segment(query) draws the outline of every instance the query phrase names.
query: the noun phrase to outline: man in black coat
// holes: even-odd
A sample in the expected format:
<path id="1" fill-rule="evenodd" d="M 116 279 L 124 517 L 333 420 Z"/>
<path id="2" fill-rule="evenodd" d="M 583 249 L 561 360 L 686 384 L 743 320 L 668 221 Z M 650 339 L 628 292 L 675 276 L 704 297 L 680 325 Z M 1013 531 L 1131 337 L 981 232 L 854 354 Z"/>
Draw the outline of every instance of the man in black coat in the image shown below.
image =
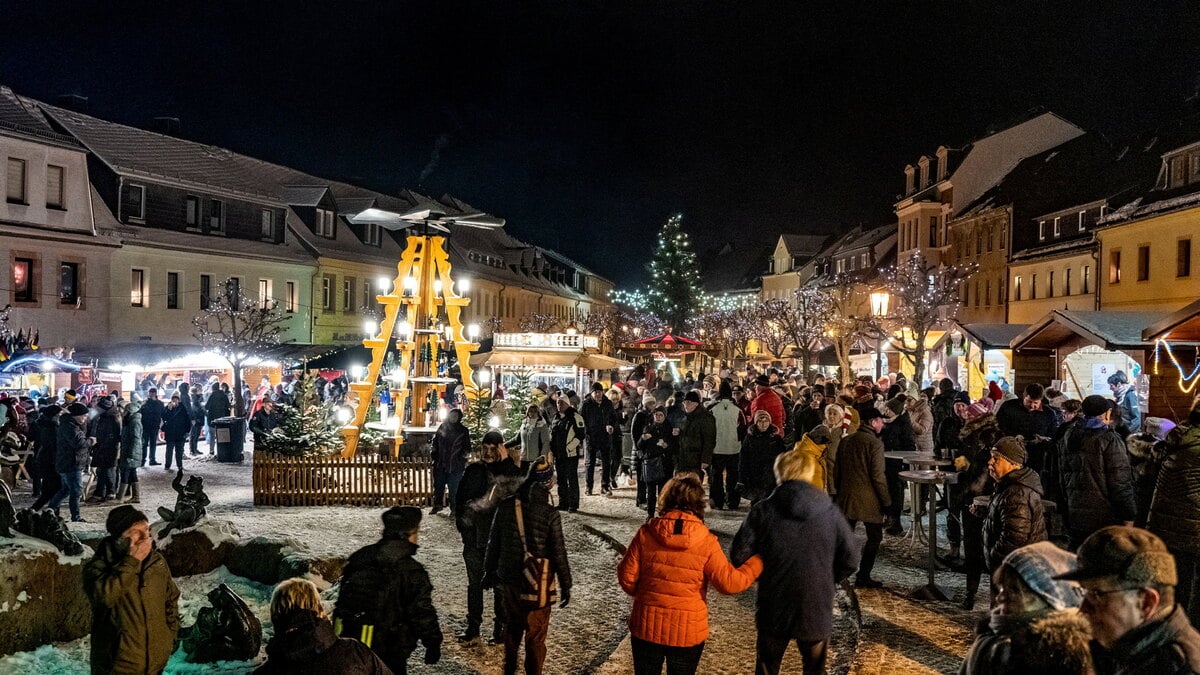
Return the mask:
<path id="1" fill-rule="evenodd" d="M 434 435 L 431 445 L 431 454 L 433 466 L 433 514 L 440 512 L 443 507 L 445 492 L 449 491 L 449 505 L 452 511 L 455 509 L 457 490 L 465 468 L 470 450 L 470 432 L 461 422 L 464 413 L 458 409 L 452 409 Z"/>
<path id="2" fill-rule="evenodd" d="M 1039 472 L 1043 471 L 1045 454 L 1053 449 L 1051 440 L 1061 422 L 1061 418 L 1054 408 L 1049 405 L 1044 396 L 1044 389 L 1040 384 L 1032 383 L 1025 387 L 1023 398 L 1009 400 L 1001 405 L 995 414 L 1002 433 L 1006 436 L 1019 436 L 1023 438 L 1028 454 L 1028 466 Z"/>
<path id="3" fill-rule="evenodd" d="M 230 403 L 229 398 L 221 388 L 221 382 L 212 382 L 210 393 L 204 404 L 205 415 L 207 422 L 207 436 L 209 447 L 209 454 L 213 454 L 215 450 L 216 439 L 211 427 L 213 421 L 230 415 Z"/>
<path id="4" fill-rule="evenodd" d="M 738 567 L 755 554 L 762 556 L 764 568 L 758 582 L 756 624 L 758 636 L 756 674 L 778 675 L 784 652 L 791 641 L 795 640 L 803 658 L 804 672 L 825 673 L 826 650 L 832 631 L 832 615 L 835 586 L 858 568 L 860 558 L 857 544 L 845 519 L 824 490 L 816 488 L 811 482 L 818 466 L 811 456 L 796 452 L 781 454 L 774 465 L 779 486 L 768 498 L 754 505 L 735 537 L 730 552 L 730 562 Z"/>
<path id="5" fill-rule="evenodd" d="M 525 673 L 542 673 L 546 650 L 545 645 L 551 606 L 532 609 L 520 599 L 525 589 L 525 553 L 550 560 L 552 575 L 558 579 L 559 608 L 566 608 L 571 598 L 572 578 L 559 513 L 549 503 L 549 484 L 553 479 L 553 469 L 548 462 L 533 465 L 528 478 L 514 497 L 501 504 L 495 515 L 486 556 L 486 572 L 483 584 L 485 588 L 498 585 L 506 619 L 504 673 L 510 675 L 516 673 L 520 645 L 523 638 L 526 646 Z M 524 532 L 523 542 L 517 525 L 520 516 Z"/>
<path id="6" fill-rule="evenodd" d="M 156 454 L 159 433 L 165 411 L 165 405 L 158 397 L 157 388 L 151 387 L 147 392 L 147 398 L 143 403 L 141 410 L 142 414 L 143 436 L 143 465 L 148 458 L 149 465 L 158 465 Z"/>
<path id="7" fill-rule="evenodd" d="M 116 467 L 121 437 L 121 426 L 120 415 L 112 398 L 108 396 L 100 396 L 96 402 L 96 409 L 100 412 L 91 422 L 91 436 L 97 439 L 91 453 L 91 465 L 96 469 L 96 485 L 89 502 L 103 502 L 116 497 L 117 485 Z"/>
<path id="8" fill-rule="evenodd" d="M 1112 414 L 1108 400 L 1101 396 L 1093 395 L 1085 398 L 1082 403 L 1083 425 L 1065 436 L 1061 456 L 1060 481 L 1066 501 L 1065 507 L 1069 515 L 1068 526 L 1071 546 L 1076 549 L 1092 532 L 1109 525 L 1132 525 L 1137 515 L 1137 504 L 1131 468 L 1125 444 L 1121 437 L 1111 426 Z"/>
<path id="9" fill-rule="evenodd" d="M 991 476 L 997 481 L 995 491 L 989 503 L 984 529 L 985 553 L 989 570 L 994 573 L 1007 555 L 1018 548 L 1047 539 L 1046 523 L 1042 503 L 1043 488 L 1038 474 L 1028 467 L 1024 466 L 1027 456 L 1023 442 L 1013 437 L 1003 437 L 998 440 L 992 449 L 988 469 Z M 996 592 L 993 585 L 993 598 Z"/>
<path id="10" fill-rule="evenodd" d="M 62 480 L 55 466 L 59 420 L 62 410 L 57 404 L 51 404 L 42 409 L 38 419 L 34 424 L 37 440 L 38 449 L 35 461 L 42 476 L 41 492 L 31 508 L 35 511 L 40 511 L 54 496 L 62 486 Z"/>
<path id="11" fill-rule="evenodd" d="M 383 513 L 383 535 L 380 541 L 362 548 L 351 555 L 344 570 L 335 612 L 335 628 L 339 635 L 361 641 L 368 646 L 396 673 L 402 675 L 407 672 L 407 661 L 419 641 L 425 648 L 425 664 L 436 664 L 440 658 L 443 638 L 431 597 L 432 585 L 425 567 L 412 558 L 416 553 L 421 510 L 415 507 L 403 506 L 389 509 Z"/>
<path id="12" fill-rule="evenodd" d="M 61 418 L 56 441 L 57 445 L 55 467 L 63 484 L 47 505 L 57 513 L 64 498 L 69 498 L 69 508 L 72 522 L 84 522 L 79 511 L 79 500 L 82 492 L 81 473 L 88 469 L 90 450 L 96 439 L 87 436 L 86 431 L 87 407 L 80 403 L 74 402 L 68 406 L 66 415 Z"/>
<path id="13" fill-rule="evenodd" d="M 598 383 L 593 383 L 591 392 L 587 399 L 583 401 L 580 411 L 586 427 L 587 453 L 585 472 L 586 491 L 588 495 L 593 495 L 595 467 L 598 461 L 601 465 L 601 477 L 602 481 L 601 494 L 611 494 L 611 486 L 613 479 L 611 469 L 612 435 L 620 423 L 615 409 L 605 397 L 603 386 Z"/>

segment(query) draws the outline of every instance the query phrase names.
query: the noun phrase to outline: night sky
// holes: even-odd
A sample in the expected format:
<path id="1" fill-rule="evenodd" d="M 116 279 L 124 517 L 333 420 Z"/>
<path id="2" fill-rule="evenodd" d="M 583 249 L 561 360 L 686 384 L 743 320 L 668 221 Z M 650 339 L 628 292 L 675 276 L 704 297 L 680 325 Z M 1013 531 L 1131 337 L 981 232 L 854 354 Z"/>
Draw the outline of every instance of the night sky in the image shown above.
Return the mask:
<path id="1" fill-rule="evenodd" d="M 0 2 L 0 83 L 49 102 L 65 92 L 87 96 L 89 114 L 142 127 L 159 114 L 182 118 L 181 136 L 392 193 L 407 186 L 436 196 L 448 192 L 507 219 L 513 235 L 559 250 L 622 284 L 642 279 L 657 227 L 673 212 L 680 211 L 700 250 L 731 238 L 773 239 L 778 232 L 831 232 L 888 222 L 905 165 L 942 144 L 959 146 L 1037 106 L 1048 108 L 1089 129 L 1116 136 L 1147 126 L 1178 109 L 1196 88 L 1200 71 L 1200 10 L 1189 2 L 1045 3 L 861 3 L 654 1 L 271 3 Z"/>

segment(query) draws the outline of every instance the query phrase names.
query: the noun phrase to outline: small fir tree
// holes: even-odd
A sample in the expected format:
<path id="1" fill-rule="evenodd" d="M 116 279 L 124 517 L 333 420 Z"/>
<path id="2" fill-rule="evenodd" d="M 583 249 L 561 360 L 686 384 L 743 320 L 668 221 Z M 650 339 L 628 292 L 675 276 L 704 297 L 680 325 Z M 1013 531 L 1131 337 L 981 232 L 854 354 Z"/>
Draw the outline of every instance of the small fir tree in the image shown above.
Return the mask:
<path id="1" fill-rule="evenodd" d="M 481 448 L 483 436 L 492 428 L 488 421 L 493 416 L 492 407 L 492 398 L 489 392 L 480 391 L 478 397 L 474 398 L 469 397 L 463 411 L 462 424 L 466 426 L 470 434 L 471 448 L 472 453 L 478 454 Z"/>
<path id="2" fill-rule="evenodd" d="M 292 456 L 324 456 L 343 451 L 344 442 L 336 417 L 335 405 L 331 403 L 321 403 L 312 381 L 316 378 L 304 378 L 297 386 L 294 392 L 294 405 L 278 404 L 275 411 L 278 416 L 277 426 L 263 439 L 262 450 Z"/>
<path id="3" fill-rule="evenodd" d="M 533 375 L 531 371 L 514 372 L 512 383 L 506 392 L 507 407 L 504 432 L 507 439 L 515 437 L 518 433 L 525 417 L 525 412 L 529 405 L 533 404 L 533 391 L 532 379 Z"/>

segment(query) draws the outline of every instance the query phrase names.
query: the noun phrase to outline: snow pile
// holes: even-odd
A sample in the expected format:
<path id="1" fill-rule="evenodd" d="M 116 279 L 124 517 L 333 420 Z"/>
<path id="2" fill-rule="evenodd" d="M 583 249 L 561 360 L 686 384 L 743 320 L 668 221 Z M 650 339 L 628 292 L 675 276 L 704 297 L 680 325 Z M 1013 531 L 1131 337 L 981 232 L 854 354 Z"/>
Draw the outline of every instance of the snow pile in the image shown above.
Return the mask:
<path id="1" fill-rule="evenodd" d="M 57 556 L 60 564 L 69 565 L 80 565 L 86 560 L 93 556 L 93 551 L 85 545 L 83 552 L 77 556 L 69 556 L 63 553 L 50 542 L 19 533 L 15 537 L 9 538 L 0 537 L 0 556 L 7 557 L 11 555 L 17 555 L 30 560 L 35 559 L 46 553 L 52 553 Z"/>
<path id="2" fill-rule="evenodd" d="M 151 527 L 152 533 L 155 537 L 160 547 L 168 545 L 175 536 L 190 532 L 197 532 L 204 535 L 211 543 L 214 550 L 218 548 L 222 543 L 228 541 L 236 544 L 239 537 L 238 529 L 231 521 L 214 519 L 207 516 L 196 524 L 188 528 L 170 530 L 167 535 L 160 538 L 159 534 L 167 524 L 163 521 L 156 521 Z"/>
<path id="3" fill-rule="evenodd" d="M 34 651 L 17 653 L 0 659 L 0 673 L 19 673 L 23 675 L 87 675 L 90 671 L 89 660 L 90 638 L 86 637 L 75 641 L 54 645 L 44 645 Z"/>

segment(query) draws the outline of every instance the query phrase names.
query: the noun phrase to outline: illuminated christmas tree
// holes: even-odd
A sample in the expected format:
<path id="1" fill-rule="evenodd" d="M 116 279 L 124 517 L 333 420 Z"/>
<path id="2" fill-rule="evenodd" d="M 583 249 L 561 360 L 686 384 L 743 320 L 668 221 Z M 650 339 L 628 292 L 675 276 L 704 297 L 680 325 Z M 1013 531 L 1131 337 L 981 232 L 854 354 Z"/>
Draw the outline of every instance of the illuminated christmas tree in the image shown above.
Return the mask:
<path id="1" fill-rule="evenodd" d="M 663 226 L 658 236 L 658 245 L 649 266 L 652 276 L 647 294 L 647 309 L 653 314 L 666 322 L 674 332 L 681 333 L 685 331 L 701 300 L 702 292 L 699 283 L 699 269 L 695 253 L 691 250 L 688 235 L 681 230 L 682 214 L 674 214 Z"/>

